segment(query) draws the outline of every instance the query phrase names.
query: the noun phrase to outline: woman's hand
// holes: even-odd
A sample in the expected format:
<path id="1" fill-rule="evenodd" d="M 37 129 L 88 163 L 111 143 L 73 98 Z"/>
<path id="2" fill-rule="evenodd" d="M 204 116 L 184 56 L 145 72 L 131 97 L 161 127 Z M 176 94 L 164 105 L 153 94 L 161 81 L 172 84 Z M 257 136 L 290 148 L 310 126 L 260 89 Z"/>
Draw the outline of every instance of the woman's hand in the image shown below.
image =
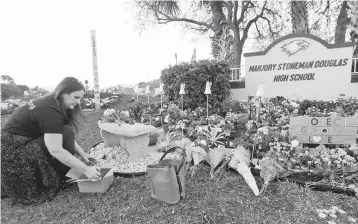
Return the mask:
<path id="1" fill-rule="evenodd" d="M 83 152 L 81 156 L 85 161 L 86 163 L 87 164 L 91 166 L 96 165 L 98 162 L 95 157 L 89 154 Z"/>
<path id="2" fill-rule="evenodd" d="M 99 179 L 101 176 L 100 168 L 96 166 L 87 166 L 85 173 L 84 174 L 88 177 L 86 178 L 93 179 Z"/>

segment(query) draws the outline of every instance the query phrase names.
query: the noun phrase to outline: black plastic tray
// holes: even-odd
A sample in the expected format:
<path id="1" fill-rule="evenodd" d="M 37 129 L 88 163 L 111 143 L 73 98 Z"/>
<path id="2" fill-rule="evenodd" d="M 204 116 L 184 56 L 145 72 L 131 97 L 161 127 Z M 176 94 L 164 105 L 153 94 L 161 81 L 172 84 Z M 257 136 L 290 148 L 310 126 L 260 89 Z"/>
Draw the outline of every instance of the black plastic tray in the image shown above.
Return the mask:
<path id="1" fill-rule="evenodd" d="M 126 173 L 118 172 L 114 172 L 114 176 L 117 177 L 131 178 L 136 177 L 143 176 L 147 174 L 146 172 L 140 172 Z"/>

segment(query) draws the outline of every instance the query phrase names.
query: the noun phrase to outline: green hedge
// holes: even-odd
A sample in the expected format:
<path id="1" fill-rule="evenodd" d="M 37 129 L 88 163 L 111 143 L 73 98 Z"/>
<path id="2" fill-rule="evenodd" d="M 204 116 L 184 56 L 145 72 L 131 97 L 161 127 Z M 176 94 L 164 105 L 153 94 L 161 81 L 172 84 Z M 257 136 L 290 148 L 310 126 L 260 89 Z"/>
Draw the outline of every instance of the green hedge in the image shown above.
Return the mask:
<path id="1" fill-rule="evenodd" d="M 23 95 L 24 91 L 28 91 L 29 89 L 30 88 L 24 85 L 20 85 L 4 83 L 1 83 L 1 96 L 2 100 L 5 100 L 10 98 L 11 97 L 19 98 L 24 96 Z"/>
<path id="2" fill-rule="evenodd" d="M 209 103 L 212 108 L 220 108 L 221 102 L 230 97 L 231 93 L 229 82 L 230 66 L 224 62 L 220 62 L 207 60 L 202 60 L 194 63 L 185 63 L 169 67 L 163 70 L 161 76 L 161 80 L 164 85 L 164 91 L 169 100 L 176 103 L 180 102 L 180 97 L 179 92 L 181 83 L 185 83 L 185 89 L 186 95 L 184 95 L 184 109 L 194 109 L 200 106 L 206 107 L 206 96 L 204 93 L 207 80 L 212 82 L 211 91 L 212 93 L 209 97 Z"/>

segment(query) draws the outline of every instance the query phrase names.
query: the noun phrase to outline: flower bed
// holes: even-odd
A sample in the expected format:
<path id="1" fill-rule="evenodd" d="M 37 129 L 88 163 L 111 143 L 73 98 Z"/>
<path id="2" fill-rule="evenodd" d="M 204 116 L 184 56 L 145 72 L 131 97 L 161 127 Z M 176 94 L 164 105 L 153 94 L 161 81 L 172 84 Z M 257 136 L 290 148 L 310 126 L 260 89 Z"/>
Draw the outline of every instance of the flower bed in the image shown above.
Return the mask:
<path id="1" fill-rule="evenodd" d="M 120 98 L 119 96 L 111 96 L 113 97 L 109 97 L 101 98 L 100 101 L 100 107 L 103 108 L 108 108 L 113 105 L 119 102 Z M 95 108 L 95 99 L 93 98 L 84 98 L 82 103 L 81 104 L 82 109 L 88 109 Z"/>
<path id="2" fill-rule="evenodd" d="M 211 177 L 213 178 L 226 167 L 230 167 L 245 175 L 251 162 L 260 171 L 259 175 L 266 181 L 260 193 L 264 192 L 270 181 L 279 178 L 291 179 L 300 184 L 316 188 L 348 192 L 358 192 L 358 150 L 357 141 L 344 145 L 328 145 L 300 144 L 289 131 L 289 117 L 306 116 L 324 117 L 333 116 L 358 117 L 358 100 L 353 98 L 349 99 L 337 99 L 329 101 L 304 101 L 300 102 L 287 100 L 281 96 L 260 101 L 238 102 L 232 104 L 239 112 L 226 106 L 220 115 L 215 114 L 206 119 L 206 110 L 199 107 L 194 110 L 182 110 L 171 103 L 157 114 L 149 112 L 142 108 L 137 111 L 131 109 L 126 116 L 134 122 L 147 121 L 146 116 L 150 115 L 159 117 L 162 121 L 162 126 L 165 132 L 160 135 L 157 145 L 159 151 L 165 151 L 170 147 L 176 145 L 186 148 L 188 162 L 194 162 L 191 168 L 193 176 L 200 162 L 206 161 L 212 168 Z"/>
<path id="3" fill-rule="evenodd" d="M 3 102 L 1 102 L 1 115 L 7 114 L 11 114 L 12 113 L 19 107 L 25 104 L 26 102 L 25 100 L 19 99 L 8 99 Z"/>

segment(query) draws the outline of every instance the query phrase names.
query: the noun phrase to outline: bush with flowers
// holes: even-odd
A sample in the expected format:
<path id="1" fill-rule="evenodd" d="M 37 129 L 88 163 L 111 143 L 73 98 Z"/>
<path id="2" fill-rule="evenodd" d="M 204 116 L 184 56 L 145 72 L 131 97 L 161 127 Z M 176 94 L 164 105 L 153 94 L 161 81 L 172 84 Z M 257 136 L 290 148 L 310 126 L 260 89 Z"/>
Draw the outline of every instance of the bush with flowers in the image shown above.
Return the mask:
<path id="1" fill-rule="evenodd" d="M 128 111 L 123 111 L 112 109 L 108 109 L 104 111 L 103 115 L 100 119 L 102 122 L 107 123 L 116 123 L 120 125 L 122 122 L 130 124 L 134 124 L 135 122 L 135 121 L 130 115 Z"/>

